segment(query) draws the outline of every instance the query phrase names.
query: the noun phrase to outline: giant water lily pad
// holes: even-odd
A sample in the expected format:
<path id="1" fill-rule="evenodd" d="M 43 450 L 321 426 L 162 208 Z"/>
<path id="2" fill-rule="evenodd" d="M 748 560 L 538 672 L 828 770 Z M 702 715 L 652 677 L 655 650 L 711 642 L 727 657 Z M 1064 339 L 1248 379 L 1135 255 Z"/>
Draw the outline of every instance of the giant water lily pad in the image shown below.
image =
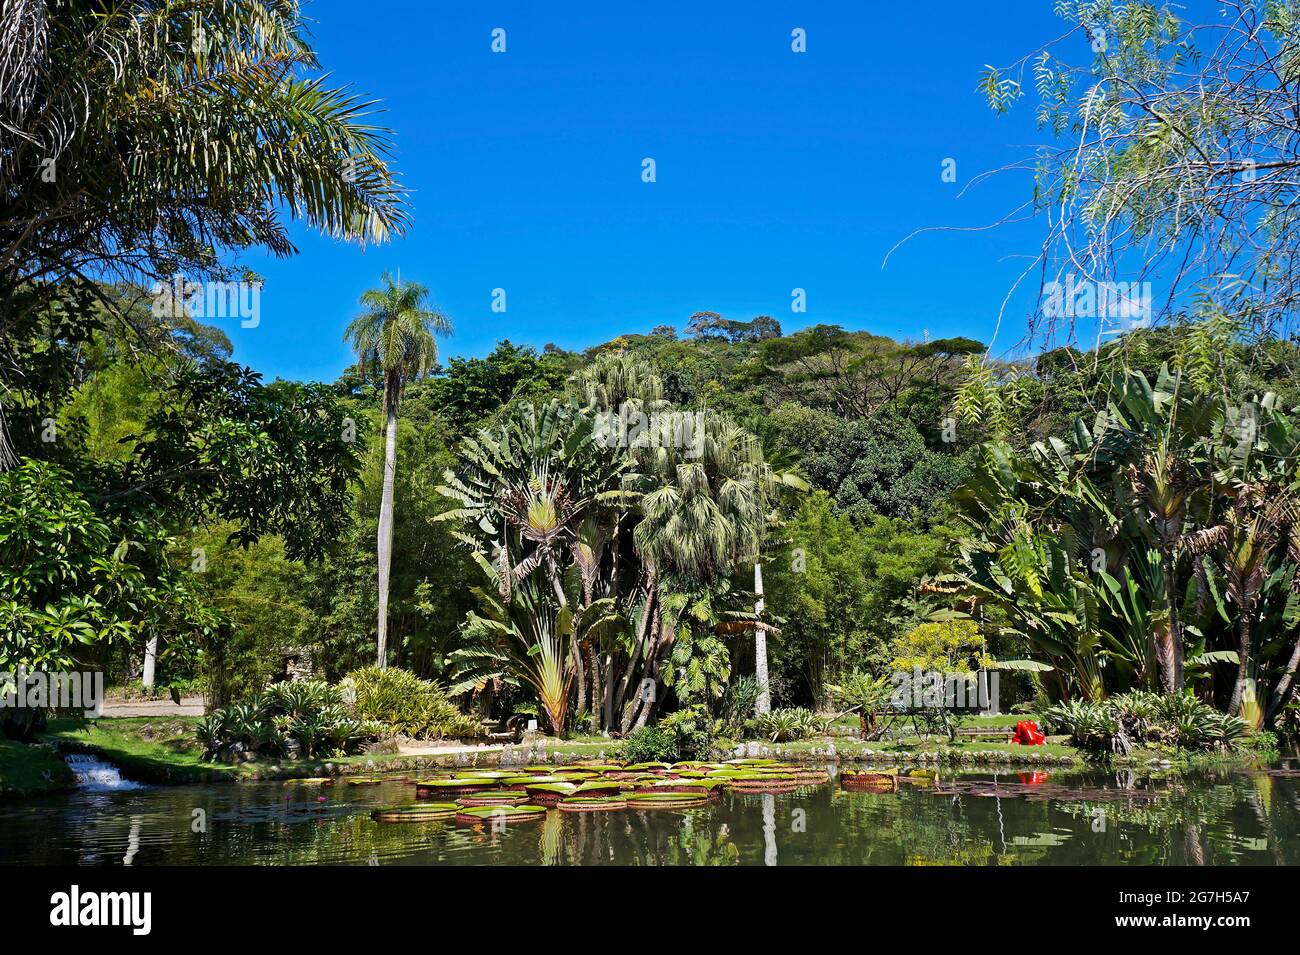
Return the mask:
<path id="1" fill-rule="evenodd" d="M 561 799 L 557 804 L 556 808 L 565 813 L 576 812 L 590 812 L 619 810 L 626 809 L 628 805 L 627 800 L 621 796 L 600 796 L 594 797 L 572 796 Z"/>
<path id="2" fill-rule="evenodd" d="M 562 798 L 573 795 L 578 787 L 571 783 L 543 783 L 531 786 L 526 789 L 529 800 L 537 804 L 549 807 L 553 806 Z"/>
<path id="3" fill-rule="evenodd" d="M 547 811 L 545 807 L 534 805 L 522 805 L 520 806 L 499 806 L 464 808 L 460 809 L 455 818 L 458 823 L 478 824 L 502 820 L 509 824 L 543 819 Z"/>
<path id="4" fill-rule="evenodd" d="M 528 793 L 512 790 L 486 790 L 472 793 L 462 796 L 456 800 L 457 805 L 464 807 L 488 806 L 503 805 L 512 806 L 522 804 L 528 801 Z"/>
<path id="5" fill-rule="evenodd" d="M 509 777 L 501 781 L 502 787 L 527 786 L 545 783 L 576 783 L 570 777 L 552 774 L 539 774 L 522 777 Z"/>
<path id="6" fill-rule="evenodd" d="M 430 795 L 461 794 L 492 789 L 496 786 L 496 780 L 483 778 L 472 779 L 466 778 L 436 778 L 416 781 L 416 793 L 418 797 L 424 797 Z"/>
<path id="7" fill-rule="evenodd" d="M 585 781 L 578 785 L 576 795 L 589 796 L 610 795 L 619 793 L 623 788 L 619 781 L 594 779 Z"/>
<path id="8" fill-rule="evenodd" d="M 660 779 L 650 784 L 637 787 L 636 792 L 641 793 L 653 792 L 668 793 L 699 794 L 712 795 L 723 783 L 719 780 L 687 779 Z"/>
<path id="9" fill-rule="evenodd" d="M 891 793 L 897 791 L 898 785 L 897 773 L 887 772 L 845 770 L 840 777 L 841 787 L 847 790 L 857 792 L 864 792 Z"/>
<path id="10" fill-rule="evenodd" d="M 708 802 L 708 795 L 704 794 L 675 793 L 671 792 L 655 792 L 653 793 L 634 793 L 626 797 L 627 806 L 631 809 L 674 809 L 695 808 L 705 806 Z"/>
<path id="11" fill-rule="evenodd" d="M 411 805 L 378 809 L 371 813 L 371 818 L 380 823 L 401 823 L 435 821 L 452 818 L 461 808 L 454 803 L 422 803 Z"/>

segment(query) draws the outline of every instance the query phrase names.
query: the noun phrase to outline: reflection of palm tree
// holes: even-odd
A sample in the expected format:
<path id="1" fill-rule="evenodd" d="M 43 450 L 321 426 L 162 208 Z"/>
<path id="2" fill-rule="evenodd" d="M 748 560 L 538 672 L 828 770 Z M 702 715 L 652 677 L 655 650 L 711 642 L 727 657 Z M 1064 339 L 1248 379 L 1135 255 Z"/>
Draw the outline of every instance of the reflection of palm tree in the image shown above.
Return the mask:
<path id="1" fill-rule="evenodd" d="M 777 846 L 775 836 L 775 797 L 771 794 L 763 794 L 762 799 L 763 831 L 764 835 L 764 863 L 768 866 L 776 866 L 778 862 Z"/>

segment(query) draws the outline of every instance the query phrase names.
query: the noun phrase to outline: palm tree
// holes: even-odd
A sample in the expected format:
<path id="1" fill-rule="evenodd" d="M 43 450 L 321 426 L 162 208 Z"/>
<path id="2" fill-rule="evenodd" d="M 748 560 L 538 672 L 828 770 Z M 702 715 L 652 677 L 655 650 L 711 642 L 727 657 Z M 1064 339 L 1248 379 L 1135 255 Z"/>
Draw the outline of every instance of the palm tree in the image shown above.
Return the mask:
<path id="1" fill-rule="evenodd" d="M 387 666 L 387 617 L 391 560 L 397 422 L 400 397 L 406 384 L 427 374 L 437 361 L 436 336 L 451 334 L 451 321 L 446 315 L 428 306 L 428 289 L 419 283 L 402 281 L 385 272 L 381 278 L 384 286 L 365 291 L 359 301 L 364 310 L 349 324 L 344 335 L 362 363 L 377 362 L 383 372 L 383 404 L 386 417 L 384 466 L 377 546 L 378 578 L 377 663 L 381 670 Z"/>
<path id="2" fill-rule="evenodd" d="M 657 675 L 661 655 L 671 644 L 662 612 L 660 590 L 672 588 L 672 580 L 689 585 L 729 574 L 738 564 L 758 559 L 778 481 L 755 437 L 724 414 L 707 410 L 687 419 L 664 417 L 652 423 L 649 445 L 633 449 L 640 473 L 630 477 L 640 491 L 640 520 L 633 533 L 634 543 L 644 562 L 648 580 L 640 632 L 630 665 L 645 657 L 647 676 Z M 625 733 L 645 725 L 654 709 L 655 696 L 640 695 L 624 713 L 621 728 Z M 755 619 L 756 664 L 763 680 L 766 655 L 764 624 Z"/>
<path id="3" fill-rule="evenodd" d="M 77 279 L 113 317 L 132 328 L 127 310 L 99 281 L 166 282 L 179 273 L 194 279 L 230 280 L 227 256 L 256 246 L 280 258 L 297 252 L 285 220 L 291 217 L 335 238 L 377 244 L 403 233 L 410 221 L 405 193 L 389 165 L 390 132 L 375 123 L 376 104 L 347 86 L 332 87 L 320 68 L 299 3 L 276 0 L 120 0 L 103 3 L 2 0 L 0 17 L 0 316 L 41 307 Z M 17 464 L 0 410 L 0 472 Z M 0 378 L 22 380 L 24 371 L 5 360 Z"/>

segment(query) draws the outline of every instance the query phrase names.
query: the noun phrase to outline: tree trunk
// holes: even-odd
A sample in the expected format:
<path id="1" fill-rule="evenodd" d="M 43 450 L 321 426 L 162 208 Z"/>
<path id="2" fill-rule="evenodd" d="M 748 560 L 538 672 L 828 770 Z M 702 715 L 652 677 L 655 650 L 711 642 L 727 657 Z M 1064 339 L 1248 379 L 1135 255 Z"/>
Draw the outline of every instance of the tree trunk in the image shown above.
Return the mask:
<path id="1" fill-rule="evenodd" d="M 647 724 L 651 715 L 655 710 L 660 692 L 660 682 L 658 676 L 658 660 L 660 648 L 663 642 L 663 622 L 659 603 L 655 601 L 650 628 L 650 646 L 646 656 L 646 664 L 641 685 L 650 691 L 646 693 L 638 693 L 636 704 L 629 708 L 622 722 L 621 729 L 624 734 L 641 729 Z"/>
<path id="2" fill-rule="evenodd" d="M 392 382 L 386 379 L 385 390 L 385 404 L 387 411 L 387 420 L 385 442 L 385 456 L 377 543 L 378 571 L 377 665 L 382 671 L 387 665 L 388 606 L 392 543 L 397 422 L 397 403 Z"/>
<path id="3" fill-rule="evenodd" d="M 1184 665 L 1184 652 L 1180 618 L 1177 605 L 1177 583 L 1174 577 L 1176 566 L 1170 555 L 1167 553 L 1162 556 L 1162 573 L 1164 580 L 1169 611 L 1170 668 L 1169 679 L 1172 688 L 1170 692 L 1181 692 L 1185 684 Z"/>
<path id="4" fill-rule="evenodd" d="M 605 694 L 602 685 L 599 649 L 593 644 L 588 647 L 589 667 L 591 675 L 591 705 L 589 717 L 589 726 L 592 734 L 599 734 L 602 729 L 602 708 Z"/>
<path id="5" fill-rule="evenodd" d="M 1174 693 L 1175 681 L 1175 673 L 1172 631 L 1167 618 L 1153 629 L 1152 636 L 1157 673 L 1161 692 L 1166 693 Z"/>
<path id="6" fill-rule="evenodd" d="M 757 716 L 767 713 L 771 710 L 771 700 L 768 682 L 769 677 L 766 638 L 765 630 L 761 627 L 755 627 L 755 674 L 760 688 L 755 707 Z M 765 607 L 762 571 L 762 564 L 756 562 L 754 568 L 755 592 L 757 596 L 755 611 L 759 623 Z"/>
<path id="7" fill-rule="evenodd" d="M 627 690 L 643 650 L 656 599 L 656 580 L 654 570 L 647 570 L 647 579 L 645 585 L 646 599 L 636 639 L 625 670 L 614 697 L 610 717 L 610 725 L 614 720 L 614 714 L 621 714 L 627 703 Z"/>
<path id="8" fill-rule="evenodd" d="M 1228 713 L 1240 716 L 1240 709 L 1246 686 L 1249 658 L 1252 640 L 1252 601 L 1244 601 L 1240 609 L 1239 632 L 1239 664 L 1231 698 L 1228 708 Z"/>
<path id="9" fill-rule="evenodd" d="M 143 664 L 142 685 L 146 688 L 152 688 L 155 683 L 155 675 L 158 646 L 158 637 L 156 632 L 152 632 L 146 644 Z"/>
<path id="10" fill-rule="evenodd" d="M 587 700 L 585 668 L 584 658 L 579 641 L 571 636 L 571 655 L 575 673 L 576 697 L 577 704 L 575 712 L 575 717 L 580 713 Z"/>
<path id="11" fill-rule="evenodd" d="M 1300 665 L 1300 635 L 1298 635 L 1294 649 L 1281 677 L 1275 687 L 1268 707 L 1267 718 L 1270 722 L 1275 719 L 1289 703 L 1295 688 L 1295 675 Z"/>
<path id="12" fill-rule="evenodd" d="M 601 724 L 603 732 L 607 734 L 612 730 L 614 723 L 613 719 L 615 682 L 614 675 L 614 656 L 612 652 L 606 654 L 604 668 L 606 676 L 605 691 Z"/>
<path id="13" fill-rule="evenodd" d="M 659 604 L 655 604 L 654 627 L 654 642 L 650 648 L 650 655 L 646 657 L 646 672 L 651 675 L 645 679 L 654 681 L 654 693 L 641 705 L 641 712 L 632 726 L 632 732 L 635 733 L 649 722 L 659 704 L 659 696 L 663 694 L 663 683 L 659 679 L 659 656 L 663 654 L 676 638 L 676 632 L 668 639 L 664 639 L 664 633 L 667 629 L 663 621 L 663 614 L 659 608 Z"/>

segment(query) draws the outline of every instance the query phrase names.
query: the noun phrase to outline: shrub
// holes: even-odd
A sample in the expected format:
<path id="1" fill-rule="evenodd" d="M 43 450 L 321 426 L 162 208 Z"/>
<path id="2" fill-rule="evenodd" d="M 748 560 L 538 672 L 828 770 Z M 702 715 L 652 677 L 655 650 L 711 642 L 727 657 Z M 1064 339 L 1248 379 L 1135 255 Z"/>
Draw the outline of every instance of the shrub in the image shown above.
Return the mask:
<path id="1" fill-rule="evenodd" d="M 205 757 L 211 760 L 231 761 L 252 755 L 275 756 L 289 755 L 310 758 L 343 755 L 355 752 L 378 735 L 380 728 L 378 724 L 355 718 L 345 707 L 340 690 L 321 681 L 301 681 L 274 685 L 251 702 L 232 705 L 215 710 L 196 726 L 196 737 L 205 750 Z"/>
<path id="2" fill-rule="evenodd" d="M 675 735 L 659 724 L 644 727 L 631 733 L 620 745 L 618 756 L 629 763 L 654 762 L 676 762 L 680 759 Z"/>
<path id="3" fill-rule="evenodd" d="M 849 674 L 840 684 L 828 684 L 826 688 L 831 698 L 837 705 L 846 706 L 849 712 L 857 711 L 860 723 L 860 738 L 864 740 L 875 740 L 880 738 L 892 722 L 880 723 L 880 715 L 892 712 L 896 684 L 888 677 L 876 677 L 867 672 L 859 670 Z"/>
<path id="4" fill-rule="evenodd" d="M 481 728 L 476 721 L 462 713 L 438 685 L 418 678 L 412 671 L 397 668 L 381 669 L 371 666 L 348 673 L 341 685 L 345 692 L 352 697 L 353 708 L 358 717 L 378 722 L 391 732 L 417 738 L 471 737 L 480 734 Z"/>
<path id="5" fill-rule="evenodd" d="M 826 722 L 810 710 L 803 708 L 776 709 L 751 719 L 746 727 L 753 735 L 765 738 L 774 743 L 798 740 L 825 733 L 827 729 Z"/>
<path id="6" fill-rule="evenodd" d="M 721 723 L 721 731 L 728 734 L 737 734 L 743 731 L 746 721 L 751 718 L 761 691 L 761 685 L 755 677 L 744 675 L 733 679 L 724 692 L 719 705 L 719 715 Z"/>
<path id="7" fill-rule="evenodd" d="M 1109 751 L 1116 745 L 1119 725 L 1109 707 L 1103 704 L 1079 700 L 1073 700 L 1050 707 L 1042 715 L 1042 722 L 1061 733 L 1070 736 L 1073 743 L 1080 748 L 1092 751 Z"/>
<path id="8" fill-rule="evenodd" d="M 682 760 L 705 759 L 710 755 L 714 729 L 713 722 L 704 706 L 696 705 L 681 709 L 664 718 L 658 723 L 633 732 L 623 742 L 619 749 L 619 758 L 631 762 L 677 762 Z"/>
<path id="9" fill-rule="evenodd" d="M 1093 751 L 1128 752 L 1133 743 L 1149 743 L 1187 750 L 1238 747 L 1249 731 L 1248 725 L 1240 718 L 1219 712 L 1188 694 L 1161 695 L 1145 691 L 1131 691 L 1100 702 L 1073 701 L 1050 707 L 1043 713 L 1043 720 L 1056 730 L 1069 735 L 1076 746 Z"/>

